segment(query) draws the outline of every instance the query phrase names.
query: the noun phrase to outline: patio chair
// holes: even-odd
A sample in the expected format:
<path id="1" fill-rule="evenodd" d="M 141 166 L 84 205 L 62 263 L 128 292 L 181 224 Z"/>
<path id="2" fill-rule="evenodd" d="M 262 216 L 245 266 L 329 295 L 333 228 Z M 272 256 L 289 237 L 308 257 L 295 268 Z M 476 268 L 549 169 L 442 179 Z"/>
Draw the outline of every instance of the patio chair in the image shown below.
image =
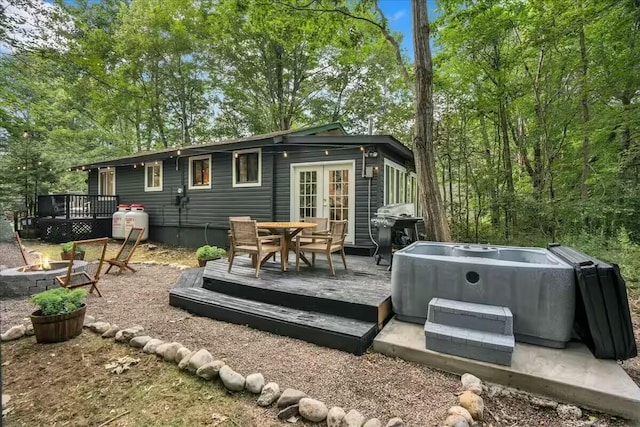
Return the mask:
<path id="1" fill-rule="evenodd" d="M 252 220 L 250 216 L 231 216 L 233 217 L 229 217 L 229 223 L 231 223 L 231 221 L 250 221 Z M 271 232 L 267 230 L 262 229 L 258 229 L 259 236 L 260 235 L 271 235 Z M 228 232 L 228 239 L 230 247 L 232 246 L 232 241 L 231 226 L 230 224 L 230 228 Z M 274 261 L 277 261 L 276 254 L 271 255 L 274 257 Z"/>
<path id="2" fill-rule="evenodd" d="M 108 238 L 93 239 L 78 241 L 74 241 L 69 263 L 66 274 L 55 277 L 56 282 L 62 287 L 71 289 L 77 287 L 90 286 L 90 294 L 95 289 L 99 296 L 102 297 L 101 293 L 97 286 L 104 261 L 107 246 Z M 80 245 L 84 253 L 84 260 L 86 263 L 83 270 L 74 272 L 74 259 Z"/>
<path id="3" fill-rule="evenodd" d="M 120 268 L 116 274 L 118 275 L 127 269 L 131 270 L 133 272 L 137 271 L 129 265 L 130 260 L 132 257 L 144 234 L 144 227 L 133 227 L 120 248 L 115 258 L 107 259 L 106 262 L 110 264 L 105 273 L 106 275 L 114 266 Z"/>
<path id="4" fill-rule="evenodd" d="M 256 221 L 250 220 L 230 220 L 231 244 L 228 257 L 229 263 L 228 272 L 230 272 L 236 255 L 243 253 L 251 255 L 253 260 L 253 266 L 256 268 L 255 277 L 259 277 L 259 273 L 260 269 L 269 258 L 279 252 L 281 253 L 281 268 L 284 272 L 284 260 L 286 248 L 286 243 L 283 236 L 277 235 L 260 236 L 258 230 Z M 274 243 L 277 239 L 278 243 Z"/>
<path id="5" fill-rule="evenodd" d="M 322 235 L 326 236 L 330 234 L 329 223 L 329 219 L 321 217 L 304 217 L 303 222 L 315 223 L 318 227 L 311 229 L 303 229 L 300 235 L 300 240 L 301 244 L 316 243 L 312 236 Z M 312 253 L 312 262 L 315 262 L 315 253 Z"/>
<path id="6" fill-rule="evenodd" d="M 329 234 L 324 236 L 319 235 L 313 236 L 314 243 L 302 244 L 304 238 L 297 235 L 296 242 L 296 268 L 299 272 L 300 253 L 322 253 L 326 254 L 330 267 L 332 275 L 335 275 L 335 270 L 332 258 L 332 254 L 336 252 L 340 252 L 345 269 L 347 269 L 346 259 L 344 251 L 344 242 L 347 230 L 347 221 L 331 221 Z M 312 265 L 314 265 L 314 258 L 312 258 Z"/>
<path id="7" fill-rule="evenodd" d="M 32 262 L 26 252 L 22 243 L 20 236 L 18 232 L 15 232 L 15 236 L 18 246 L 20 250 L 23 261 L 24 261 L 24 265 L 28 265 L 32 264 Z"/>

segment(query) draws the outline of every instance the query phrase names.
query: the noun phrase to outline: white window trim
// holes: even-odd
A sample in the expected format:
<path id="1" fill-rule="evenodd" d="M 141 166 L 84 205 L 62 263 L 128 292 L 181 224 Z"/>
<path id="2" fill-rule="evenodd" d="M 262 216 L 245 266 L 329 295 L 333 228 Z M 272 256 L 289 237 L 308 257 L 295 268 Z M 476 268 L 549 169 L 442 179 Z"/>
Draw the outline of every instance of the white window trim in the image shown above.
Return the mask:
<path id="1" fill-rule="evenodd" d="M 255 148 L 253 149 L 249 149 L 233 151 L 232 156 L 232 185 L 234 188 L 239 187 L 261 187 L 262 171 L 262 155 L 261 148 Z M 236 170 L 236 165 L 237 155 L 249 153 L 255 153 L 256 151 L 258 154 L 258 182 L 246 183 L 237 183 L 236 178 L 237 177 Z"/>
<path id="2" fill-rule="evenodd" d="M 163 161 L 159 161 L 157 165 L 154 161 L 153 163 L 146 163 L 144 171 L 145 176 L 144 181 L 145 179 L 145 185 L 144 192 L 154 192 L 163 191 Z M 157 166 L 160 168 L 160 182 L 158 187 L 153 187 L 149 186 L 148 177 L 148 169 L 156 167 Z"/>
<path id="3" fill-rule="evenodd" d="M 384 205 L 389 205 L 388 200 L 387 187 L 388 179 L 386 166 L 389 166 L 393 168 L 397 169 L 401 172 L 407 173 L 407 172 L 406 168 L 390 160 L 385 158 L 384 161 L 384 192 L 383 196 Z"/>
<path id="4" fill-rule="evenodd" d="M 107 194 L 103 193 L 101 182 L 102 181 L 100 175 L 104 172 L 110 171 L 113 170 L 109 167 L 105 168 L 99 168 L 98 171 L 98 194 L 101 195 L 116 195 L 116 169 L 114 166 L 113 171 L 113 194 Z"/>
<path id="5" fill-rule="evenodd" d="M 204 189 L 211 189 L 212 177 L 212 155 L 201 155 L 199 156 L 193 156 L 189 158 L 189 166 L 188 170 L 189 176 L 189 183 L 188 188 L 193 190 Z M 209 162 L 209 166 L 208 170 L 209 172 L 209 176 L 208 185 L 193 185 L 193 161 L 198 160 L 202 160 L 206 158 Z"/>

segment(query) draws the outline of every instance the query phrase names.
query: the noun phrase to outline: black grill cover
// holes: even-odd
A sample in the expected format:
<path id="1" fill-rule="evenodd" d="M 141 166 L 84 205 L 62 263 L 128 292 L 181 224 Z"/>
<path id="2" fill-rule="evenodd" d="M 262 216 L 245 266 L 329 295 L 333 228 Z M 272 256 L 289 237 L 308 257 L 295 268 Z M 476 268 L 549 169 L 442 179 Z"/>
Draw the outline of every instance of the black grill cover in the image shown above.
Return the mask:
<path id="1" fill-rule="evenodd" d="M 572 248 L 553 243 L 548 246 L 552 253 L 574 266 L 577 286 L 576 301 L 576 311 L 574 328 L 576 333 L 597 358 L 623 360 L 635 357 L 638 353 L 634 337 L 625 283 L 616 264 L 609 264 L 589 256 Z"/>

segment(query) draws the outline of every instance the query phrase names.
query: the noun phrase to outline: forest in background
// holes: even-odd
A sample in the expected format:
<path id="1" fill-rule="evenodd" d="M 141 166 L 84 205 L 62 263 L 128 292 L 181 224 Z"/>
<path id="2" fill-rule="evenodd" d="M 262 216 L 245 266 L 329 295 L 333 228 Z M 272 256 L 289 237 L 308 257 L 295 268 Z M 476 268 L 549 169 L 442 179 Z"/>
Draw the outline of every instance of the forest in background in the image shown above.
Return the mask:
<path id="1" fill-rule="evenodd" d="M 0 106 L 0 206 L 7 211 L 29 202 L 36 192 L 84 190 L 85 173 L 67 171 L 71 165 L 148 150 L 208 142 L 218 139 L 340 121 L 350 133 L 365 133 L 370 118 L 377 134 L 390 134 L 411 145 L 413 128 L 412 64 L 409 57 L 398 58 L 394 44 L 402 35 L 392 33 L 375 0 L 208 0 L 185 2 L 179 0 L 83 1 L 46 6 L 34 0 L 3 0 L 0 18 Z M 625 257 L 640 239 L 640 59 L 640 0 L 474 1 L 444 0 L 437 2 L 439 17 L 432 22 L 435 115 L 434 138 L 438 179 L 453 237 L 457 241 L 542 245 L 559 239 L 596 252 L 605 245 Z M 26 29 L 24 15 L 14 13 L 12 8 L 37 11 L 38 19 Z M 312 3 L 334 12 L 317 12 L 305 7 Z"/>

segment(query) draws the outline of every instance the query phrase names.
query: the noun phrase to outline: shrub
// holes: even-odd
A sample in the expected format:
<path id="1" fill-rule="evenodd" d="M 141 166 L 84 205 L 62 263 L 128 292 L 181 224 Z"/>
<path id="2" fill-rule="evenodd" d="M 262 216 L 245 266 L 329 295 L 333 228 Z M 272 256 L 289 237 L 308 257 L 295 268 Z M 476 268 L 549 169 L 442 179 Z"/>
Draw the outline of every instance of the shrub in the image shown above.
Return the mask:
<path id="1" fill-rule="evenodd" d="M 74 242 L 67 242 L 62 244 L 61 245 L 61 246 L 63 253 L 69 253 L 72 251 Z M 83 247 L 79 245 L 76 248 L 76 253 L 82 253 L 85 251 Z"/>
<path id="2" fill-rule="evenodd" d="M 31 297 L 31 301 L 39 307 L 42 312 L 42 315 L 55 315 L 69 313 L 77 310 L 84 304 L 88 292 L 84 289 L 77 289 L 71 290 L 64 288 L 55 288 L 36 294 Z"/>
<path id="3" fill-rule="evenodd" d="M 209 260 L 221 258 L 222 256 L 226 255 L 226 251 L 222 248 L 214 246 L 204 245 L 197 249 L 196 253 L 197 259 L 202 260 Z"/>

